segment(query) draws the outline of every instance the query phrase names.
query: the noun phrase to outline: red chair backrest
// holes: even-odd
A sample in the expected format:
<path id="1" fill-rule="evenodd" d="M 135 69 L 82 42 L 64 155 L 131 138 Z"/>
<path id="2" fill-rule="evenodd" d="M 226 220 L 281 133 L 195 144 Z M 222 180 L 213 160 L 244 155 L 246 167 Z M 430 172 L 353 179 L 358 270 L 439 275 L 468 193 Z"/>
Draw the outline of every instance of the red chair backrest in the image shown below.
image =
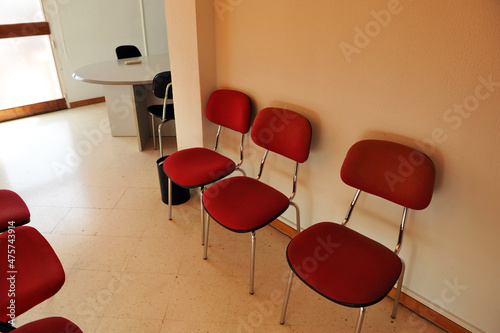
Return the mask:
<path id="1" fill-rule="evenodd" d="M 4 189 L 0 189 L 0 230 L 7 230 L 10 226 L 11 228 L 20 224 L 29 222 L 30 218 L 30 212 L 26 204 L 20 196 L 16 193 L 10 190 Z"/>
<path id="2" fill-rule="evenodd" d="M 258 113 L 253 123 L 251 134 L 252 140 L 258 145 L 264 148 L 289 158 L 297 162 L 302 163 L 308 159 L 311 144 L 312 130 L 311 126 L 307 118 L 296 112 L 287 109 L 277 108 L 265 108 Z"/>
<path id="3" fill-rule="evenodd" d="M 0 320 L 5 322 L 11 319 L 9 307 L 14 296 L 15 298 L 15 313 L 17 317 L 57 293 L 63 285 L 65 280 L 65 274 L 62 265 L 55 252 L 46 239 L 34 228 L 27 226 L 21 226 L 0 234 L 0 252 L 5 254 L 5 260 L 0 260 Z M 12 283 L 15 283 L 15 296 L 7 292 L 12 288 Z M 15 256 L 15 261 L 9 261 L 8 254 Z"/>
<path id="4" fill-rule="evenodd" d="M 347 184 L 353 187 L 389 200 L 405 207 L 418 210 L 426 208 L 431 201 L 435 180 L 435 168 L 431 159 L 421 152 L 405 145 L 388 141 L 378 140 L 364 140 L 356 143 L 349 149 L 341 169 L 341 178 Z"/>
<path id="5" fill-rule="evenodd" d="M 244 134 L 248 132 L 250 128 L 251 116 L 251 112 L 250 101 L 247 95 L 237 91 L 225 89 L 221 89 L 213 92 L 211 95 L 207 104 L 206 113 L 207 119 L 218 125 L 229 128 Z"/>

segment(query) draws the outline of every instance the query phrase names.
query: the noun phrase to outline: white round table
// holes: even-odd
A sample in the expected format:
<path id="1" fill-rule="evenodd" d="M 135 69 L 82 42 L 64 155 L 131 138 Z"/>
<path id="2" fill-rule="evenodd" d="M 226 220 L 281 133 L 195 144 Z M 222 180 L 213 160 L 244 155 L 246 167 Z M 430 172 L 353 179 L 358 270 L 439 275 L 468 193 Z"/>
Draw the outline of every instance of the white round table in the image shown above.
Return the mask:
<path id="1" fill-rule="evenodd" d="M 154 77 L 157 73 L 170 70 L 169 58 L 168 54 L 155 55 L 99 62 L 79 68 L 73 73 L 73 78 L 84 82 L 104 85 L 104 91 L 110 124 L 111 134 L 115 136 L 137 136 L 139 148 L 141 152 L 152 135 L 147 109 L 148 101 L 155 98 L 152 93 L 151 84 Z"/>

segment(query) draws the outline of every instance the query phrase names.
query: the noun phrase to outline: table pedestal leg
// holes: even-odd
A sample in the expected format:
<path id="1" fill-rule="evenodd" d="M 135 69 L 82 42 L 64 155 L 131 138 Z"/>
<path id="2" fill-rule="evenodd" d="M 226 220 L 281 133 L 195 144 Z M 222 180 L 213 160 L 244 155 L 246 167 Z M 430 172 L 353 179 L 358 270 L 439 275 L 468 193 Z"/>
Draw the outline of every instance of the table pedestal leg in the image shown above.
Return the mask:
<path id="1" fill-rule="evenodd" d="M 103 85 L 106 102 L 106 107 L 108 112 L 108 116 L 110 124 L 111 134 L 113 136 L 137 136 L 137 131 L 135 123 L 133 93 L 130 85 Z"/>
<path id="2" fill-rule="evenodd" d="M 147 111 L 147 97 L 148 93 L 146 87 L 143 85 L 133 85 L 134 108 L 135 122 L 137 129 L 136 131 L 138 140 L 139 150 L 142 151 L 147 143 L 150 139 L 152 135 L 151 128 L 151 122 L 149 113 Z"/>

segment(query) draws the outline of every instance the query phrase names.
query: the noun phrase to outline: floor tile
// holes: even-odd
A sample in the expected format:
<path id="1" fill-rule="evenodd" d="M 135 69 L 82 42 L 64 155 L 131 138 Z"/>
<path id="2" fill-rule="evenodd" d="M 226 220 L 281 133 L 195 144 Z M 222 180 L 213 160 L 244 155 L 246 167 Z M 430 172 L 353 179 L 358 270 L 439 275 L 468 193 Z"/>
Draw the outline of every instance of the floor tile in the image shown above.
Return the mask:
<path id="1" fill-rule="evenodd" d="M 104 317 L 133 319 L 142 320 L 163 320 L 167 309 L 165 305 L 172 296 L 177 276 L 166 274 L 138 273 L 129 273 L 125 273 L 126 279 L 122 279 L 119 291 L 114 293 L 108 307 L 104 313 Z"/>
<path id="2" fill-rule="evenodd" d="M 55 228 L 53 233 L 60 234 L 85 235 L 96 235 L 102 225 L 110 219 L 108 217 L 112 211 L 111 209 L 93 208 L 84 208 L 76 207 L 71 209 Z"/>
<path id="3" fill-rule="evenodd" d="M 95 236 L 88 240 L 89 244 L 81 255 L 79 260 L 75 265 L 75 269 L 110 271 L 123 271 L 134 254 L 134 250 L 139 240 L 138 238 L 130 237 L 102 236 Z"/>

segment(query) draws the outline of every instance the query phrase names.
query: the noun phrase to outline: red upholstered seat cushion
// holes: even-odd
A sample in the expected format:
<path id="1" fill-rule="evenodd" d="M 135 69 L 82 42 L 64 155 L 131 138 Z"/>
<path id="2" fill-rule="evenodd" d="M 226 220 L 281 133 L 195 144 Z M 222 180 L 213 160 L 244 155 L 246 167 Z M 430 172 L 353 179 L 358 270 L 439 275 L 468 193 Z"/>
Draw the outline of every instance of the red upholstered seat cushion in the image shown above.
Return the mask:
<path id="1" fill-rule="evenodd" d="M 16 193 L 12 191 L 5 189 L 0 189 L 0 230 L 6 230 L 9 226 L 8 222 L 13 221 L 17 225 L 23 224 L 29 222 L 30 218 L 30 212 L 27 206 L 21 197 Z"/>
<path id="2" fill-rule="evenodd" d="M 266 225 L 271 222 L 285 211 L 289 205 L 289 199 L 282 193 L 270 186 L 250 177 L 231 177 L 218 182 L 207 189 L 203 195 L 203 203 L 205 208 L 212 218 L 225 227 L 233 231 L 240 232 L 246 232 L 256 230 Z"/>
<path id="3" fill-rule="evenodd" d="M 387 295 L 399 278 L 402 267 L 401 261 L 397 255 L 386 247 L 342 225 L 329 222 L 321 222 L 308 228 L 296 236 L 289 244 L 287 250 L 287 256 L 290 266 L 299 278 L 316 291 L 330 300 L 343 305 L 354 307 L 362 307 L 377 303 Z"/>
<path id="4" fill-rule="evenodd" d="M 81 329 L 77 325 L 66 319 L 61 317 L 51 317 L 38 320 L 24 325 L 20 327 L 15 330 L 16 333 L 57 333 L 61 332 L 68 333 L 83 333 Z"/>
<path id="5" fill-rule="evenodd" d="M 0 320 L 5 322 L 11 319 L 8 315 L 8 307 L 14 296 L 8 290 L 15 290 L 15 314 L 18 316 L 57 293 L 64 283 L 65 275 L 63 268 L 55 252 L 43 236 L 34 228 L 27 226 L 20 226 L 0 234 L 0 253 L 4 253 L 4 257 L 0 262 Z M 13 256 L 8 258 L 9 253 Z M 14 259 L 12 262 L 7 259 Z"/>
<path id="6" fill-rule="evenodd" d="M 190 148 L 173 153 L 166 158 L 163 164 L 164 171 L 176 184 L 190 188 L 199 187 L 216 181 L 230 174 L 235 170 L 236 164 L 230 159 L 212 150 L 204 148 Z"/>

